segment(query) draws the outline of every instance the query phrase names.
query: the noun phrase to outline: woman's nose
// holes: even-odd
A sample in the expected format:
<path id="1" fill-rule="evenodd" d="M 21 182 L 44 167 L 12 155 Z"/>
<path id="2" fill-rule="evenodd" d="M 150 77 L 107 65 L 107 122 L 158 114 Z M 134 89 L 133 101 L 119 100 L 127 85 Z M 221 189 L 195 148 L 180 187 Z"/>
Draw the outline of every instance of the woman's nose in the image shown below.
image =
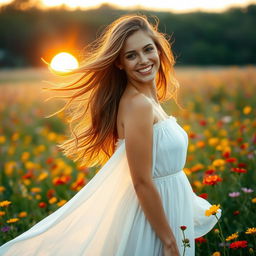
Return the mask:
<path id="1" fill-rule="evenodd" d="M 146 63 L 147 61 L 147 56 L 146 58 L 145 53 L 144 55 L 143 53 L 139 55 L 139 63 Z"/>

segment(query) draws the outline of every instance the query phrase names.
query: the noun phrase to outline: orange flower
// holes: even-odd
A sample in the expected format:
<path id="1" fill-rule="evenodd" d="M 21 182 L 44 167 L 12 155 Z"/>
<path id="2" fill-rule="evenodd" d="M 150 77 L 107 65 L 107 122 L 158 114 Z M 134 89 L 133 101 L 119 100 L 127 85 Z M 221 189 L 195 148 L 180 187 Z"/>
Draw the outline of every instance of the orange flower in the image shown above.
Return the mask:
<path id="1" fill-rule="evenodd" d="M 216 175 L 208 175 L 210 176 L 205 176 L 203 179 L 203 184 L 210 185 L 215 185 L 223 180 L 222 179 L 220 176 Z"/>

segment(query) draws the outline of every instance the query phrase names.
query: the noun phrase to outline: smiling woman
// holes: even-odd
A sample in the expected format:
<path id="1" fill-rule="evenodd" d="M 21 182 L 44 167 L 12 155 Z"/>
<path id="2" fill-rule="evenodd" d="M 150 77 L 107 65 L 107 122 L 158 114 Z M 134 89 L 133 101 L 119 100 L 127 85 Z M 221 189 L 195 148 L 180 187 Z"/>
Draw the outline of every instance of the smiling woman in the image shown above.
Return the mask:
<path id="1" fill-rule="evenodd" d="M 186 238 L 191 245 L 186 250 L 186 256 L 195 256 L 194 240 L 209 232 L 216 223 L 215 216 L 205 216 L 205 210 L 211 207 L 208 201 L 199 197 L 194 193 L 183 169 L 185 164 L 188 145 L 188 135 L 178 123 L 175 117 L 168 117 L 161 107 L 160 102 L 172 98 L 176 101 L 176 94 L 179 84 L 174 75 L 174 57 L 169 43 L 164 34 L 159 32 L 157 26 L 150 23 L 144 15 L 130 15 L 121 17 L 108 26 L 100 38 L 94 42 L 92 49 L 79 68 L 73 70 L 67 74 L 82 73 L 81 77 L 76 81 L 63 87 L 50 88 L 51 90 L 72 92 L 64 109 L 70 110 L 71 122 L 78 125 L 71 131 L 72 137 L 59 146 L 65 154 L 76 162 L 87 167 L 104 164 L 94 177 L 72 198 L 64 205 L 27 231 L 0 247 L 0 255 L 5 256 L 70 256 L 179 256 L 184 250 L 181 226 L 186 227 Z M 73 102 L 72 109 L 67 107 Z M 89 116 L 89 125 L 85 122 Z M 220 218 L 220 209 L 216 213 Z"/>

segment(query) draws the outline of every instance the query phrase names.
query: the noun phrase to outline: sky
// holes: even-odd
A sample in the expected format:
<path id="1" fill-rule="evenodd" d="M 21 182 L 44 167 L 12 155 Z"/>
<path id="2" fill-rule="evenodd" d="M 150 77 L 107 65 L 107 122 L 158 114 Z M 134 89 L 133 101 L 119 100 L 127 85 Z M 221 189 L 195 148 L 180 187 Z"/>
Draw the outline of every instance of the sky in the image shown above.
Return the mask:
<path id="1" fill-rule="evenodd" d="M 68 7 L 72 9 L 79 7 L 82 9 L 90 8 L 99 6 L 103 3 L 107 3 L 115 5 L 122 8 L 131 8 L 135 6 L 147 9 L 150 9 L 177 12 L 186 12 L 199 10 L 204 11 L 213 12 L 217 12 L 224 11 L 228 8 L 232 6 L 239 7 L 246 6 L 249 4 L 256 4 L 256 0 L 128 0 L 112 0 L 108 1 L 100 0 L 41 0 L 43 7 L 52 7 L 64 4 Z M 0 5 L 11 1 L 9 0 L 0 0 Z M 33 1 L 36 2 L 36 0 Z"/>

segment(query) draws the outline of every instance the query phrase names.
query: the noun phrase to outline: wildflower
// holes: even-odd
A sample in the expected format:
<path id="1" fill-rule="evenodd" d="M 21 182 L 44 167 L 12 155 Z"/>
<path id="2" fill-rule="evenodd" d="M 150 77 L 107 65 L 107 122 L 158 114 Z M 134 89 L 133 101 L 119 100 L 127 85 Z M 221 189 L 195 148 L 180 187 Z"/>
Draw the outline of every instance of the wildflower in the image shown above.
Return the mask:
<path id="1" fill-rule="evenodd" d="M 256 233 L 256 228 L 252 227 L 254 228 L 248 228 L 246 232 L 244 233 L 246 234 L 250 234 L 255 235 Z"/>
<path id="2" fill-rule="evenodd" d="M 251 199 L 252 203 L 256 203 L 256 198 L 253 198 Z"/>
<path id="3" fill-rule="evenodd" d="M 249 248 L 249 253 L 253 255 L 254 253 L 254 252 L 253 248 Z"/>
<path id="4" fill-rule="evenodd" d="M 41 202 L 37 205 L 41 208 L 45 208 L 46 207 L 46 203 L 45 202 Z"/>
<path id="5" fill-rule="evenodd" d="M 63 200 L 65 199 L 61 200 L 56 204 L 60 207 L 66 203 L 67 201 L 68 200 Z"/>
<path id="6" fill-rule="evenodd" d="M 5 187 L 4 186 L 0 186 L 0 192 L 1 192 L 5 191 Z"/>
<path id="7" fill-rule="evenodd" d="M 6 213 L 4 211 L 0 211 L 0 217 L 5 215 Z"/>
<path id="8" fill-rule="evenodd" d="M 216 214 L 218 211 L 219 213 L 220 205 L 220 204 L 216 205 L 212 205 L 209 209 L 205 211 L 205 216 L 217 215 Z"/>
<path id="9" fill-rule="evenodd" d="M 238 238 L 238 232 L 234 233 L 226 238 L 225 240 L 228 241 L 233 240 Z"/>
<path id="10" fill-rule="evenodd" d="M 217 251 L 213 253 L 212 256 L 221 256 L 221 253 Z"/>
<path id="11" fill-rule="evenodd" d="M 228 157 L 230 158 L 226 158 L 225 162 L 226 160 L 226 162 L 233 163 L 237 161 L 238 160 L 234 157 Z"/>
<path id="12" fill-rule="evenodd" d="M 234 198 L 240 196 L 240 192 L 232 192 L 228 194 L 229 196 L 230 197 Z"/>
<path id="13" fill-rule="evenodd" d="M 4 144 L 6 141 L 6 140 L 5 136 L 0 136 L 0 144 Z"/>
<path id="14" fill-rule="evenodd" d="M 12 218 L 6 221 L 8 223 L 14 223 L 20 220 L 18 219 L 20 218 Z"/>
<path id="15" fill-rule="evenodd" d="M 1 201 L 0 203 L 0 207 L 5 207 L 11 204 L 11 202 L 6 200 L 5 201 Z"/>
<path id="16" fill-rule="evenodd" d="M 240 214 L 240 211 L 237 210 L 233 212 L 234 217 L 235 216 Z"/>
<path id="17" fill-rule="evenodd" d="M 196 243 L 200 243 L 200 244 L 208 242 L 206 241 L 208 240 L 203 237 L 198 237 L 200 238 L 196 238 L 195 241 Z"/>
<path id="18" fill-rule="evenodd" d="M 208 194 L 207 193 L 203 193 L 199 195 L 198 196 L 204 199 L 207 199 L 208 198 Z"/>
<path id="19" fill-rule="evenodd" d="M 205 171 L 205 175 L 211 175 L 215 173 L 215 170 L 213 169 L 209 169 Z"/>
<path id="20" fill-rule="evenodd" d="M 23 152 L 21 158 L 22 161 L 24 162 L 28 160 L 30 156 L 30 153 L 28 152 Z"/>
<path id="21" fill-rule="evenodd" d="M 41 192 L 41 188 L 39 187 L 33 187 L 29 190 L 33 193 L 37 193 Z"/>
<path id="22" fill-rule="evenodd" d="M 203 184 L 210 185 L 215 185 L 223 180 L 222 179 L 220 176 L 216 175 L 208 175 L 210 176 L 205 176 L 203 180 Z"/>
<path id="23" fill-rule="evenodd" d="M 49 203 L 51 204 L 55 204 L 53 203 L 57 202 L 57 198 L 55 197 L 53 197 L 49 199 Z"/>
<path id="24" fill-rule="evenodd" d="M 220 232 L 218 228 L 215 228 L 214 231 L 215 234 L 219 234 Z"/>
<path id="25" fill-rule="evenodd" d="M 10 230 L 10 226 L 5 226 L 1 228 L 1 232 L 8 232 Z"/>
<path id="26" fill-rule="evenodd" d="M 246 116 L 247 115 L 251 112 L 252 108 L 250 106 L 246 106 L 243 108 L 243 112 Z"/>
<path id="27" fill-rule="evenodd" d="M 217 159 L 215 160 L 214 160 L 212 164 L 213 164 L 213 166 L 217 167 L 225 165 L 225 160 L 221 159 Z"/>
<path id="28" fill-rule="evenodd" d="M 185 226 L 180 226 L 181 230 L 186 230 L 187 227 Z"/>
<path id="29" fill-rule="evenodd" d="M 21 211 L 18 215 L 18 217 L 23 218 L 27 216 L 27 212 L 23 211 L 22 213 Z"/>
<path id="30" fill-rule="evenodd" d="M 244 248 L 247 247 L 247 241 L 243 241 L 245 240 L 241 241 L 237 241 L 230 244 L 229 247 L 232 249 Z"/>
<path id="31" fill-rule="evenodd" d="M 237 173 L 245 173 L 248 171 L 246 169 L 242 168 L 238 168 L 234 167 L 236 168 L 231 168 L 231 171 Z"/>
<path id="32" fill-rule="evenodd" d="M 252 193 L 254 190 L 250 188 L 246 188 L 244 187 L 240 189 L 245 193 Z"/>

